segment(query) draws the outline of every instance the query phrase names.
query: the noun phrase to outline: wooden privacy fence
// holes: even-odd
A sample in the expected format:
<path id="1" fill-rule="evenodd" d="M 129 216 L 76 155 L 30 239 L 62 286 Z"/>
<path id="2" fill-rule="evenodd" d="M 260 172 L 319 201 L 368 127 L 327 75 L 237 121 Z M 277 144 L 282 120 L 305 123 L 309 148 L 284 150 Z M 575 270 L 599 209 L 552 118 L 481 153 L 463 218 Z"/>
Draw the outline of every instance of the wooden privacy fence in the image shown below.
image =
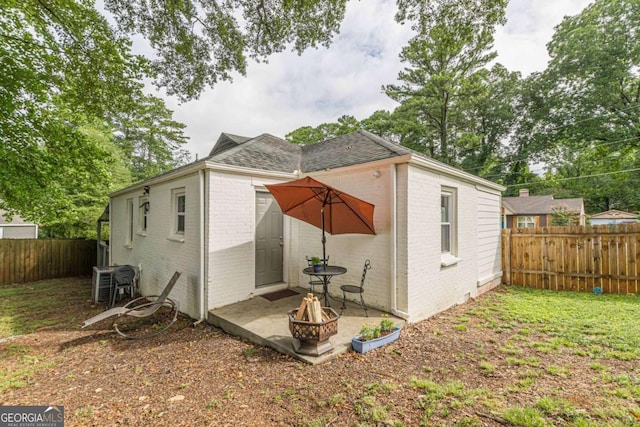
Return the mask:
<path id="1" fill-rule="evenodd" d="M 96 262 L 96 240 L 51 240 L 29 239 L 0 239 L 0 284 L 19 283 L 63 277 L 86 275 L 91 276 L 92 268 Z"/>
<path id="2" fill-rule="evenodd" d="M 607 226 L 585 226 L 551 227 L 503 230 L 502 249 L 503 281 L 508 284 L 545 289 L 583 291 L 592 292 L 597 286 L 607 293 L 616 293 L 623 294 L 640 292 L 640 224 L 619 224 Z"/>

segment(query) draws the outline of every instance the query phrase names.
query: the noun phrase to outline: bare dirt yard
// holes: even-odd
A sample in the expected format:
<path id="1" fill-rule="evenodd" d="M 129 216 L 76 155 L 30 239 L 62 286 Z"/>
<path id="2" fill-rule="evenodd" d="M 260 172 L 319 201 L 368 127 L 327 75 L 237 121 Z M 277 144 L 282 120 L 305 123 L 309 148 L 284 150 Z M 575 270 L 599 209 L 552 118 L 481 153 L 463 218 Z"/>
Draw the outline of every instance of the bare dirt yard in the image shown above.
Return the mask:
<path id="1" fill-rule="evenodd" d="M 91 305 L 89 279 L 74 278 L 0 287 L 0 405 L 64 405 L 65 425 L 110 426 L 116 425 L 161 426 L 532 426 L 629 426 L 640 425 L 640 297 L 565 293 L 501 287 L 487 295 L 405 328 L 399 341 L 363 355 L 349 352 L 321 366 L 311 366 L 242 340 L 206 324 L 192 325 L 192 319 L 182 318 L 166 332 L 146 340 L 125 340 L 109 329 L 79 330 L 82 321 L 105 308 Z"/>

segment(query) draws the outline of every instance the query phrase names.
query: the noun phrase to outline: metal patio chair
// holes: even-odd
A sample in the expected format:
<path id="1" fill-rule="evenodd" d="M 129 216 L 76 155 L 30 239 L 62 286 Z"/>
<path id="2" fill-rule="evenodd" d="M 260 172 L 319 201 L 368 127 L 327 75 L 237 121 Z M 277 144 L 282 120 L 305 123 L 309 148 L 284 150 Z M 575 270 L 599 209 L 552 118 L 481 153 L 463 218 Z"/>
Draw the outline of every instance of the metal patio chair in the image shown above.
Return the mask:
<path id="1" fill-rule="evenodd" d="M 368 317 L 368 311 L 367 307 L 363 298 L 364 289 L 364 285 L 366 277 L 367 271 L 371 269 L 371 264 L 369 259 L 367 259 L 364 264 L 360 285 L 359 286 L 353 285 L 341 285 L 340 288 L 343 292 L 343 305 L 342 303 L 340 314 L 346 309 L 346 297 L 347 293 L 359 294 L 360 298 L 360 302 L 354 301 L 355 303 L 359 305 L 363 308 L 365 312 L 365 316 Z"/>

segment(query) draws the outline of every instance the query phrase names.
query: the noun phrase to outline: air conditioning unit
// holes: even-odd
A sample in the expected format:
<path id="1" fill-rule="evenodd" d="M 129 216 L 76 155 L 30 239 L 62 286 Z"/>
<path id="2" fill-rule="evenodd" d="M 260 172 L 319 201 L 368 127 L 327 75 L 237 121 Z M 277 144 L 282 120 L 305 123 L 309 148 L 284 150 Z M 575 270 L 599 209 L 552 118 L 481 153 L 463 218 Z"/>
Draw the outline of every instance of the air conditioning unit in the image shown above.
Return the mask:
<path id="1" fill-rule="evenodd" d="M 117 267 L 109 266 L 98 267 L 94 265 L 93 269 L 92 284 L 92 290 L 91 299 L 93 304 L 101 302 L 108 302 L 109 300 L 113 282 L 113 276 Z"/>

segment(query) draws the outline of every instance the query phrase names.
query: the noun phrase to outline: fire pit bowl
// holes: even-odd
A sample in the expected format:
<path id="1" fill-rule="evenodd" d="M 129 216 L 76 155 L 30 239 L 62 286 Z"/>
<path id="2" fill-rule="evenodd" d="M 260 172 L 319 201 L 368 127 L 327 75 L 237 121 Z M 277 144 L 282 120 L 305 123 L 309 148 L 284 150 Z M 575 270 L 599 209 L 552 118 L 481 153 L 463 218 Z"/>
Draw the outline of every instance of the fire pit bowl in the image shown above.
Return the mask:
<path id="1" fill-rule="evenodd" d="M 315 356 L 318 356 L 334 349 L 328 339 L 338 333 L 338 324 L 339 314 L 329 307 L 322 307 L 322 311 L 329 318 L 323 322 L 317 323 L 304 320 L 296 320 L 296 316 L 298 309 L 291 310 L 288 314 L 289 320 L 289 328 L 293 338 L 293 343 L 294 349 L 297 353 Z"/>

